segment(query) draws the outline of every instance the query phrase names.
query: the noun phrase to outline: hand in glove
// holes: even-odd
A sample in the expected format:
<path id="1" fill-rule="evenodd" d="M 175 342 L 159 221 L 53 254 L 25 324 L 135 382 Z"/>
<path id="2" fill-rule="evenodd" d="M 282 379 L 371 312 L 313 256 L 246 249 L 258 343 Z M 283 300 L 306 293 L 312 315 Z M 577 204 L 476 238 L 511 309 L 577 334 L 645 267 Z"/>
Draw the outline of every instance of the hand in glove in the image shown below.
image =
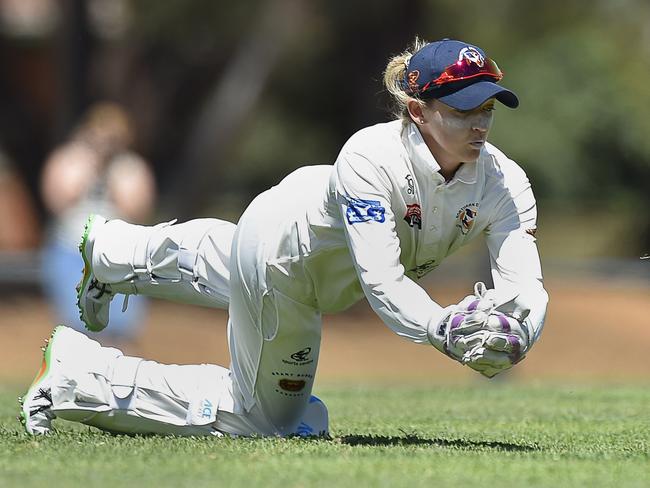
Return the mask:
<path id="1" fill-rule="evenodd" d="M 458 304 L 447 308 L 448 312 L 434 330 L 429 332 L 429 338 L 434 346 L 452 358 L 490 378 L 510 368 L 524 358 L 532 343 L 532 337 L 525 320 L 527 312 L 519 310 L 508 310 L 508 304 L 512 302 L 512 297 L 499 296 L 495 290 L 487 290 L 483 283 L 476 283 L 474 294 L 467 297 Z"/>

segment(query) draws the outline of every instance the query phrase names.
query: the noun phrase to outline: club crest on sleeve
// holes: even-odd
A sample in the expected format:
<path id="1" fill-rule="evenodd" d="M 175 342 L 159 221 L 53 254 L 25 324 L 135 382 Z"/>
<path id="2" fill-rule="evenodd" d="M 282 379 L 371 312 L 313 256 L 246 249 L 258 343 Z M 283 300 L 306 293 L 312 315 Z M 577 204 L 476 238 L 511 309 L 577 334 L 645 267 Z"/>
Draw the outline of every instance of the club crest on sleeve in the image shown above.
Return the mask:
<path id="1" fill-rule="evenodd" d="M 457 221 L 456 226 L 460 229 L 462 234 L 464 235 L 468 234 L 471 230 L 473 226 L 478 213 L 479 203 L 475 202 L 466 205 L 461 208 L 456 215 Z"/>
<path id="2" fill-rule="evenodd" d="M 383 223 L 385 220 L 385 207 L 382 207 L 380 201 L 351 198 L 346 198 L 348 206 L 346 212 L 346 217 L 349 224 L 353 224 L 372 221 Z"/>
<path id="3" fill-rule="evenodd" d="M 407 203 L 407 211 L 404 219 L 410 227 L 416 227 L 421 230 L 422 226 L 421 208 L 419 204 L 415 203 L 416 204 L 408 205 Z"/>

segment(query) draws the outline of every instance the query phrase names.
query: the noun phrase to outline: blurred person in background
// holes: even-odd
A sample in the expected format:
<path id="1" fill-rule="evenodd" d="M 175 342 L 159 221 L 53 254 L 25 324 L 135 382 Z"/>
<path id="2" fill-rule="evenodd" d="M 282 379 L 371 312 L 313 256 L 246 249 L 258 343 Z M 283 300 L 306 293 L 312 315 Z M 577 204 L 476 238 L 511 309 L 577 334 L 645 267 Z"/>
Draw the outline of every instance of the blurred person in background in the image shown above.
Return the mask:
<path id="1" fill-rule="evenodd" d="M 38 220 L 32 198 L 25 184 L 12 168 L 12 163 L 9 157 L 0 148 L 0 251 L 7 251 L 12 252 L 29 250 L 37 247 L 39 239 Z"/>
<path id="2" fill-rule="evenodd" d="M 81 331 L 86 330 L 80 320 L 75 289 L 83 263 L 78 251 L 79 239 L 89 212 L 104 212 L 109 216 L 142 223 L 151 215 L 155 198 L 155 182 L 147 162 L 129 148 L 134 143 L 134 132 L 131 120 L 123 108 L 111 102 L 99 102 L 89 108 L 68 139 L 49 155 L 43 169 L 41 185 L 43 201 L 51 216 L 42 255 L 42 275 L 44 289 L 54 308 L 58 321 Z M 115 329 L 110 334 L 116 342 L 126 342 L 136 337 L 145 316 L 146 302 L 145 297 L 133 297 L 124 313 L 116 300 L 112 306 Z"/>
<path id="3" fill-rule="evenodd" d="M 172 222 L 150 227 L 90 216 L 79 248 L 86 265 L 80 290 L 81 317 L 91 330 L 100 331 L 109 324 L 108 308 L 114 293 L 141 294 L 229 310 L 228 337 L 232 363 L 229 369 L 214 364 L 167 365 L 126 355 L 61 325 L 56 328 L 45 350 L 44 368 L 27 392 L 20 415 L 28 433 L 48 433 L 53 417 L 82 422 L 113 432 L 194 435 L 327 435 L 328 415 L 324 403 L 311 394 L 318 362 L 323 313 L 339 313 L 365 297 L 380 319 L 400 337 L 433 348 L 490 379 L 521 361 L 540 337 L 548 304 L 536 244 L 536 202 L 524 170 L 487 141 L 497 103 L 516 109 L 519 103 L 517 95 L 497 83 L 504 77 L 495 63 L 478 46 L 447 39 L 432 43 L 416 42 L 412 49 L 388 61 L 384 81 L 396 104 L 396 120 L 364 128 L 349 138 L 333 166 L 308 166 L 298 169 L 250 203 L 237 225 L 219 219 L 198 219 L 178 224 Z M 455 304 L 439 305 L 416 281 L 438 266 L 441 261 L 474 238 L 483 238 L 489 250 L 494 289 L 476 282 L 474 292 Z"/>

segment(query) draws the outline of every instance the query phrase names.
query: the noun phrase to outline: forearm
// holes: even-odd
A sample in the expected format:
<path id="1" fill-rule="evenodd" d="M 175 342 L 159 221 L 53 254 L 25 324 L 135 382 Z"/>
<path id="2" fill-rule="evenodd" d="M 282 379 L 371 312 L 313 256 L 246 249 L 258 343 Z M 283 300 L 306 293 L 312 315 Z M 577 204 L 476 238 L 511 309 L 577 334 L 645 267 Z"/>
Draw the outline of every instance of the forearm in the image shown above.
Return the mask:
<path id="1" fill-rule="evenodd" d="M 393 280 L 375 285 L 362 281 L 362 285 L 368 301 L 375 312 L 389 328 L 399 336 L 416 343 L 429 344 L 429 331 L 437 325 L 442 318 L 445 309 L 429 297 L 425 290 L 404 275 L 401 280 Z"/>
<path id="2" fill-rule="evenodd" d="M 524 320 L 531 331 L 531 346 L 539 337 L 543 327 L 548 300 L 548 295 L 543 286 L 541 267 L 538 253 L 534 238 L 523 231 L 516 231 L 504 236 L 492 235 L 488 240 L 491 258 L 492 275 L 496 291 L 502 297 L 505 305 L 501 307 L 504 313 L 509 313 L 519 320 Z"/>

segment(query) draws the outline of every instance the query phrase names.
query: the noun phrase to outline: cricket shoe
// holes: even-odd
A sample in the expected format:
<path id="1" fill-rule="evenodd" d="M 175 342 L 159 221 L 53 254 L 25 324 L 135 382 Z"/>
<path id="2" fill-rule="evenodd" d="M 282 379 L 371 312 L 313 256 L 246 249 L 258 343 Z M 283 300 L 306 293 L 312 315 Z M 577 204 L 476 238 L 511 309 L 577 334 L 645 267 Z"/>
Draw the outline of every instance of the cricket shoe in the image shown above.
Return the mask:
<path id="1" fill-rule="evenodd" d="M 86 222 L 79 250 L 83 259 L 84 266 L 82 278 L 77 287 L 77 303 L 82 321 L 87 329 L 93 332 L 98 332 L 102 330 L 108 325 L 110 305 L 114 295 L 109 284 L 99 282 L 95 276 L 92 267 L 92 255 L 97 228 L 106 223 L 106 219 L 99 215 L 91 214 Z"/>
<path id="2" fill-rule="evenodd" d="M 46 339 L 45 344 L 42 348 L 43 352 L 43 358 L 41 367 L 24 397 L 18 398 L 21 409 L 18 419 L 22 424 L 28 434 L 35 435 L 44 435 L 49 433 L 51 429 L 51 422 L 56 417 L 52 410 L 51 382 L 57 362 L 55 350 L 59 341 L 67 328 L 63 326 L 57 326 L 49 339 Z"/>
<path id="3" fill-rule="evenodd" d="M 308 404 L 299 424 L 293 435 L 301 437 L 314 437 L 329 438 L 329 420 L 327 406 L 317 397 L 311 394 Z"/>

